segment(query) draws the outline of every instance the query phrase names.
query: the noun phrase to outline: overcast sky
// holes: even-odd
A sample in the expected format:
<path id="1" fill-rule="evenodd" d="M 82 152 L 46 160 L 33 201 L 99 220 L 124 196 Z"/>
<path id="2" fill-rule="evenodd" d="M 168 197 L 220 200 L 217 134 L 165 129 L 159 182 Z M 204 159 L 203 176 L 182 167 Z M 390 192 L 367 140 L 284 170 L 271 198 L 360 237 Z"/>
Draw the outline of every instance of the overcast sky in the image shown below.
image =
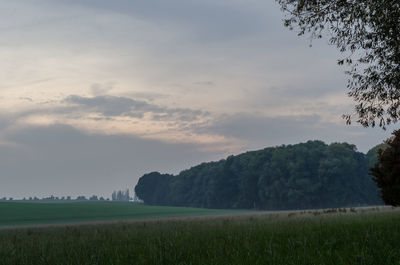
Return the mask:
<path id="1" fill-rule="evenodd" d="M 345 141 L 356 145 L 360 151 L 365 152 L 388 137 L 391 131 L 346 125 L 340 115 L 352 112 L 353 103 L 346 95 L 346 76 L 336 62 L 340 56 L 334 47 L 328 45 L 326 39 L 314 42 L 310 49 L 310 41 L 283 27 L 283 15 L 275 1 L 253 0 L 61 0 L 12 1 L 0 0 L 0 129 L 0 197 L 88 195 L 96 194 L 109 197 L 113 190 L 133 188 L 140 176 L 151 171 L 175 173 L 205 161 L 218 160 L 232 154 L 284 144 L 291 144 L 318 139 L 328 143 Z"/>

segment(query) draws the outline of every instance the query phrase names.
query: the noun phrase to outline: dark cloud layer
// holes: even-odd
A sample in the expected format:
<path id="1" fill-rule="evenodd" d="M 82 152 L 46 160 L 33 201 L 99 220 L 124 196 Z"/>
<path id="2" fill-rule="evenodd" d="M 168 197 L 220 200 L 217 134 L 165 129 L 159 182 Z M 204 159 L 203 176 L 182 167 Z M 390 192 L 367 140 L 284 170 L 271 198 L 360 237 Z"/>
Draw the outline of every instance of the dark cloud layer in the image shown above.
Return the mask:
<path id="1" fill-rule="evenodd" d="M 87 97 L 83 97 L 75 95 L 71 95 L 64 100 L 64 102 L 78 105 L 78 106 L 87 110 L 99 113 L 106 116 L 127 116 L 137 118 L 143 118 L 145 113 L 151 113 L 154 120 L 164 120 L 187 121 L 192 121 L 197 119 L 201 116 L 208 114 L 199 110 L 194 110 L 183 108 L 169 108 L 147 103 L 147 102 L 124 97 L 107 96 Z"/>

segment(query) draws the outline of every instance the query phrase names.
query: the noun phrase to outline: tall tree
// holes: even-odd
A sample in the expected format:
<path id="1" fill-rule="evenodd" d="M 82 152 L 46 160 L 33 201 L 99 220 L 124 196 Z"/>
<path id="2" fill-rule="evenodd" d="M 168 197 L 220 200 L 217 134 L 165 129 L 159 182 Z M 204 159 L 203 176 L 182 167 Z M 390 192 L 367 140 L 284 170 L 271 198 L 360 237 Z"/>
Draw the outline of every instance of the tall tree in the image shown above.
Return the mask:
<path id="1" fill-rule="evenodd" d="M 381 191 L 381 197 L 385 204 L 396 206 L 400 206 L 400 130 L 393 131 L 394 138 L 390 138 L 387 142 L 387 148 L 378 150 L 378 158 L 379 162 L 371 170 L 371 172 L 374 177 L 374 180 Z"/>
<path id="2" fill-rule="evenodd" d="M 329 43 L 336 46 L 345 55 L 337 62 L 341 65 L 345 63 L 348 67 L 346 72 L 349 76 L 348 85 L 348 95 L 356 101 L 355 113 L 343 115 L 349 124 L 356 115 L 357 121 L 365 127 L 378 125 L 384 127 L 389 124 L 396 122 L 400 119 L 400 1 L 384 0 L 276 0 L 281 6 L 286 15 L 285 25 L 291 29 L 297 29 L 299 35 L 309 34 L 311 39 L 321 38 L 325 35 L 329 36 Z"/>
<path id="3" fill-rule="evenodd" d="M 112 196 L 112 200 L 115 201 L 129 201 L 130 199 L 129 193 L 129 189 L 124 190 L 126 191 L 121 190 L 117 191 L 113 191 Z"/>

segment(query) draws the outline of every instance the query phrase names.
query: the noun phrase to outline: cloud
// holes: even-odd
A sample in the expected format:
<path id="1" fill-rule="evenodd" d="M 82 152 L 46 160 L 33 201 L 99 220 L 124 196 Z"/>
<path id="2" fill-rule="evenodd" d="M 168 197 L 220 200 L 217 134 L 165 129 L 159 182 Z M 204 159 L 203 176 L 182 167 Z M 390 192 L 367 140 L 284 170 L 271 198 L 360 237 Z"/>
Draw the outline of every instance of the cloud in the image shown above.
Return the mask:
<path id="1" fill-rule="evenodd" d="M 325 114 L 315 114 L 319 109 L 322 113 L 330 112 L 333 117 L 340 117 L 340 110 L 334 105 L 321 106 L 317 103 L 309 106 L 309 110 L 304 110 L 304 114 L 294 114 L 270 115 L 260 112 L 245 112 L 218 114 L 196 109 L 165 107 L 142 100 L 138 100 L 127 97 L 107 96 L 100 96 L 88 97 L 72 95 L 66 97 L 58 103 L 47 107 L 32 109 L 16 114 L 1 125 L 5 131 L 8 127 L 15 128 L 28 128 L 32 126 L 52 126 L 58 124 L 67 125 L 87 133 L 109 135 L 124 135 L 172 143 L 198 143 L 199 152 L 203 150 L 228 153 L 237 153 L 251 149 L 258 149 L 269 146 L 301 142 L 316 139 L 328 142 L 345 141 L 355 144 L 364 152 L 390 135 L 391 134 L 380 129 L 367 129 L 357 126 L 346 126 L 344 120 L 327 119 Z M 3 143 L 10 143 L 2 139 Z"/>
<path id="2" fill-rule="evenodd" d="M 210 80 L 208 81 L 202 81 L 194 82 L 195 85 L 202 86 L 215 86 L 215 85 L 214 81 L 210 81 Z"/>
<path id="3" fill-rule="evenodd" d="M 129 135 L 146 139 L 150 139 L 173 143 L 197 143 L 204 149 L 227 150 L 226 145 L 230 140 L 221 135 L 201 134 L 191 131 L 190 127 L 196 124 L 202 124 L 213 118 L 210 112 L 195 109 L 167 107 L 147 102 L 126 97 L 111 96 L 107 95 L 103 96 L 88 97 L 75 95 L 70 95 L 59 101 L 52 101 L 44 104 L 33 102 L 30 107 L 23 110 L 11 112 L 3 115 L 13 122 L 7 124 L 3 131 L 17 130 L 40 126 L 42 127 L 51 126 L 59 124 L 63 125 L 67 125 L 87 133 L 109 135 Z M 0 127 L 0 137 L 2 132 Z"/>
<path id="4" fill-rule="evenodd" d="M 112 90 L 114 85 L 113 83 L 109 83 L 103 84 L 96 83 L 92 84 L 90 89 L 91 91 L 94 96 L 98 96 L 106 94 Z"/>
<path id="5" fill-rule="evenodd" d="M 157 92 L 150 92 L 144 91 L 141 91 L 137 92 L 132 92 L 124 93 L 123 97 L 126 94 L 127 97 L 139 99 L 146 100 L 151 102 L 157 99 L 165 99 L 170 97 L 169 95 Z"/>
<path id="6" fill-rule="evenodd" d="M 174 108 L 164 107 L 148 103 L 144 101 L 131 99 L 126 97 L 107 96 L 85 97 L 75 95 L 71 95 L 64 99 L 64 102 L 76 105 L 84 110 L 100 113 L 105 116 L 125 116 L 137 118 L 143 118 L 145 114 L 151 114 L 153 120 L 160 121 L 169 120 L 187 122 L 198 120 L 201 117 L 209 114 L 200 110 L 195 110 L 184 108 Z"/>
<path id="7" fill-rule="evenodd" d="M 28 97 L 21 97 L 18 99 L 29 102 L 33 102 L 33 99 Z"/>
<path id="8" fill-rule="evenodd" d="M 73 104 L 77 105 L 82 108 L 91 111 L 98 112 L 106 116 L 119 116 L 123 115 L 137 117 L 142 117 L 144 112 L 148 112 L 151 111 L 152 107 L 144 101 L 138 101 L 131 99 L 122 97 L 104 96 L 98 96 L 90 98 L 88 97 L 83 97 L 75 95 L 72 95 L 65 98 L 64 102 Z"/>

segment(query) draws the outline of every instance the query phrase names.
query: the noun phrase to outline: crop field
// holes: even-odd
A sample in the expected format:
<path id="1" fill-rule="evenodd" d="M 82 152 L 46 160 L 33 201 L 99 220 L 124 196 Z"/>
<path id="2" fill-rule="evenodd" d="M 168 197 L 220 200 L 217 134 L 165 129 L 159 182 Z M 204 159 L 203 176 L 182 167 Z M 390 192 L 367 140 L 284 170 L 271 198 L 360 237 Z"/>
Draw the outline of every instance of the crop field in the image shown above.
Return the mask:
<path id="1" fill-rule="evenodd" d="M 165 219 L 107 224 L 76 225 L 4 229 L 0 230 L 0 265 L 55 264 L 99 264 L 155 264 L 187 265 L 280 264 L 374 264 L 400 264 L 400 212 L 396 210 L 390 211 L 376 211 L 370 212 L 341 211 L 311 212 L 299 212 L 287 214 L 264 214 L 174 219 Z"/>
<path id="2" fill-rule="evenodd" d="M 181 217 L 196 216 L 202 216 L 235 213 L 239 213 L 242 211 L 201 209 L 196 208 L 174 207 L 146 206 L 137 203 L 123 202 L 96 202 L 85 201 L 81 202 L 0 202 L 0 226 L 37 225 L 68 223 L 93 222 L 129 220 L 137 220 L 157 218 Z"/>

